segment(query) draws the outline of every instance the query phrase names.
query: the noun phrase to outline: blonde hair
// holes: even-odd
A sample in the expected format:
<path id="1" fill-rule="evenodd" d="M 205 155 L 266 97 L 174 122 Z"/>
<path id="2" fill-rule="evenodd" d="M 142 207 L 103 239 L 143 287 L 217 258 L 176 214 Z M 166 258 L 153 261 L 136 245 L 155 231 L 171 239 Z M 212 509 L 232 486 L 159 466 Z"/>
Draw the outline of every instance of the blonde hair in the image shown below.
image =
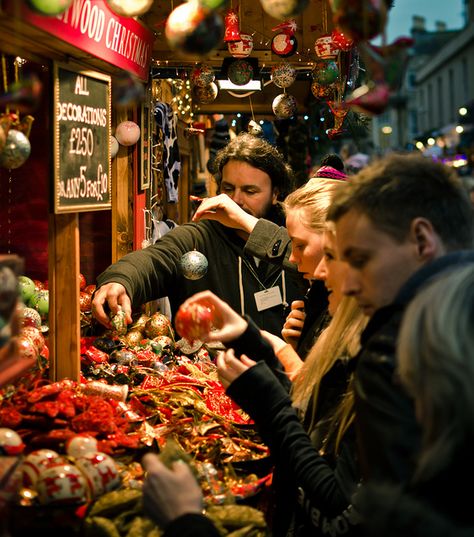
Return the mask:
<path id="1" fill-rule="evenodd" d="M 317 178 L 313 178 L 299 188 L 288 195 L 283 202 L 283 207 L 286 214 L 291 211 L 301 209 L 300 216 L 303 225 L 317 233 L 322 234 L 326 228 L 325 222 L 328 209 L 333 200 L 335 193 L 341 188 L 347 185 L 346 181 Z"/>
<path id="2" fill-rule="evenodd" d="M 345 296 L 341 301 L 330 323 L 320 335 L 311 349 L 292 386 L 292 403 L 304 413 L 311 411 L 310 431 L 315 426 L 316 420 L 318 396 L 320 383 L 324 375 L 331 369 L 338 359 L 345 357 L 349 359 L 356 355 L 360 347 L 360 335 L 367 323 L 368 319 L 359 308 L 354 298 Z M 325 440 L 326 446 L 331 436 L 336 436 L 335 446 L 337 451 L 341 438 L 354 419 L 352 380 L 348 384 L 348 388 L 331 419 L 328 436 Z M 311 399 L 313 403 L 312 408 L 308 409 L 308 404 Z"/>

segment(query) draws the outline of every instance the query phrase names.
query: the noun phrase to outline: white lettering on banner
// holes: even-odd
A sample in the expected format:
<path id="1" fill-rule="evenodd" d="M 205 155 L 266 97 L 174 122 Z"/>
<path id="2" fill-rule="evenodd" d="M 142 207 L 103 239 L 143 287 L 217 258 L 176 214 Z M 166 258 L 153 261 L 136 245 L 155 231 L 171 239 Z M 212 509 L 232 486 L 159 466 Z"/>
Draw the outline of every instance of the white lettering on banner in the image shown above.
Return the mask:
<path id="1" fill-rule="evenodd" d="M 61 197 L 71 199 L 87 198 L 91 199 L 93 198 L 99 201 L 103 200 L 103 194 L 107 192 L 108 188 L 108 180 L 107 173 L 103 172 L 102 164 L 98 164 L 97 175 L 96 180 L 91 180 L 86 178 L 87 166 L 80 166 L 80 176 L 78 177 L 68 178 L 60 182 L 60 189 L 59 193 Z"/>
<path id="2" fill-rule="evenodd" d="M 141 37 L 128 28 L 121 24 L 120 20 L 106 12 L 99 6 L 94 4 L 89 0 L 73 0 L 71 6 L 62 14 L 56 17 L 65 24 L 98 43 L 105 44 L 106 48 L 135 63 L 144 69 L 151 54 L 150 45 L 144 41 Z"/>

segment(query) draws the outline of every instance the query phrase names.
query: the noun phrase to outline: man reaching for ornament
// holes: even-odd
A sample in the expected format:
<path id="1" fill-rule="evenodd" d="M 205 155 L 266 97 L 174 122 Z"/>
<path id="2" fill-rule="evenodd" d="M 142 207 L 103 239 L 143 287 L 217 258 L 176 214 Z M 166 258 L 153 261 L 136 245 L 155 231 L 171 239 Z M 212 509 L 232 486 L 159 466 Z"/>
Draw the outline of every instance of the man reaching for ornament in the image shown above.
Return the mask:
<path id="1" fill-rule="evenodd" d="M 244 249 L 250 233 L 243 224 L 238 230 L 234 219 L 225 219 L 219 208 L 228 204 L 238 206 L 253 224 L 260 219 L 266 219 L 283 226 L 285 219 L 280 203 L 291 189 L 292 172 L 279 152 L 263 139 L 244 133 L 235 138 L 216 155 L 216 178 L 219 188 L 219 195 L 204 201 L 198 211 L 207 210 L 216 211 L 214 219 L 207 218 L 178 226 L 147 248 L 130 253 L 106 269 L 98 278 L 92 308 L 95 319 L 110 328 L 110 315 L 116 315 L 120 308 L 124 313 L 127 324 L 132 322 L 132 308 L 164 296 L 169 296 L 172 314 L 176 314 L 180 304 L 198 291 L 210 290 L 242 314 L 249 314 L 261 329 L 279 335 L 286 318 L 288 304 L 303 297 L 306 285 L 293 266 L 287 263 L 284 267 L 265 261 L 258 261 Z M 260 238 L 270 247 L 274 256 L 284 256 L 284 242 L 277 236 Z M 193 263 L 183 262 L 183 256 L 195 250 L 201 254 Z"/>

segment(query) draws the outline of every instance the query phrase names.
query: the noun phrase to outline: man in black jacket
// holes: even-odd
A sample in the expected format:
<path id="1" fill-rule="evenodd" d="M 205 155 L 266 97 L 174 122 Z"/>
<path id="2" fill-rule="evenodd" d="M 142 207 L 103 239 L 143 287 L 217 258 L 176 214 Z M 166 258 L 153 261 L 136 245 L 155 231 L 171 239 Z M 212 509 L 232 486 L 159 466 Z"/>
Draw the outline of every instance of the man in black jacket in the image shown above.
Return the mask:
<path id="1" fill-rule="evenodd" d="M 473 211 L 467 195 L 456 175 L 446 166 L 416 155 L 392 155 L 369 166 L 356 176 L 346 189 L 341 190 L 330 209 L 328 218 L 335 222 L 338 251 L 350 266 L 342 288 L 345 294 L 355 297 L 363 311 L 372 318 L 362 335 L 362 348 L 358 356 L 354 380 L 357 440 L 364 479 L 405 484 L 411 477 L 420 440 L 420 429 L 417 423 L 412 399 L 408 397 L 395 376 L 396 360 L 395 351 L 399 328 L 404 309 L 424 283 L 451 266 L 462 263 L 474 263 L 473 240 Z"/>
<path id="2" fill-rule="evenodd" d="M 106 303 L 114 315 L 120 306 L 126 315 L 126 323 L 131 323 L 132 304 L 137 307 L 149 301 L 168 295 L 173 315 L 184 300 L 195 293 L 207 289 L 211 290 L 242 314 L 248 313 L 261 328 L 278 335 L 285 320 L 289 303 L 304 296 L 306 285 L 296 270 L 284 270 L 280 267 L 265 261 L 256 262 L 253 256 L 244 251 L 247 233 L 216 221 L 205 220 L 179 226 L 167 233 L 150 247 L 128 254 L 112 265 L 97 278 L 98 287 L 92 303 L 93 314 L 104 326 L 110 326 L 110 320 L 104 308 Z M 244 212 L 257 218 L 265 218 L 284 226 L 284 215 L 279 203 L 292 188 L 292 172 L 278 151 L 264 140 L 247 134 L 242 134 L 233 139 L 216 157 L 217 180 L 221 194 L 216 197 L 222 200 L 233 200 Z M 180 261 L 183 255 L 192 250 L 200 251 L 208 259 L 208 271 L 201 279 L 191 280 L 184 276 Z M 278 252 L 282 242 L 275 241 L 272 247 Z"/>

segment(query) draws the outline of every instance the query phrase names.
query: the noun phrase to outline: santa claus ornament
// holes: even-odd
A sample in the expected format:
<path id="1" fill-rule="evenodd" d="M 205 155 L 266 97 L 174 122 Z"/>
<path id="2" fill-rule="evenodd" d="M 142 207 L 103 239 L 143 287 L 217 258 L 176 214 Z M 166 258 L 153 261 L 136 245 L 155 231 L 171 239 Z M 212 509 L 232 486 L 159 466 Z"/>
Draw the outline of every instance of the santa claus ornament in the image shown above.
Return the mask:
<path id="1" fill-rule="evenodd" d="M 298 44 L 295 36 L 296 28 L 296 21 L 293 19 L 274 27 L 271 31 L 276 31 L 281 30 L 272 38 L 271 47 L 273 53 L 281 57 L 288 57 L 296 53 Z"/>
<path id="2" fill-rule="evenodd" d="M 228 42 L 228 50 L 231 55 L 235 58 L 244 58 L 248 57 L 251 53 L 253 49 L 253 35 L 249 34 L 240 33 L 240 40 Z"/>

